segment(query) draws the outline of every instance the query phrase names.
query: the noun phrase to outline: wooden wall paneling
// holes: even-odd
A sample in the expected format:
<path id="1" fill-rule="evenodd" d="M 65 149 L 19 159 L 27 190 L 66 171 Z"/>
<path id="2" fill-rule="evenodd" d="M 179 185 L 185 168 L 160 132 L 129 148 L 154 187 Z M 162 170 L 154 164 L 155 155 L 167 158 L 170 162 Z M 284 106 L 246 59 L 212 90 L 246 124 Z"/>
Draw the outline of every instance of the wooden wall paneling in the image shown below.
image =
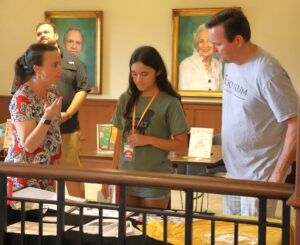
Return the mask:
<path id="1" fill-rule="evenodd" d="M 87 99 L 84 103 L 79 113 L 79 117 L 81 132 L 81 151 L 83 152 L 96 150 L 97 143 L 96 140 L 96 125 L 101 123 L 102 124 L 111 123 L 112 116 L 115 109 L 116 104 L 116 100 L 91 100 Z"/>
<path id="2" fill-rule="evenodd" d="M 207 106 L 199 109 L 195 109 L 194 116 L 195 114 L 195 120 L 194 122 L 197 127 L 201 127 L 214 128 L 214 133 L 220 133 L 221 129 L 221 108 L 214 107 L 210 106 Z"/>
<path id="3" fill-rule="evenodd" d="M 194 127 L 195 126 L 194 123 L 194 109 L 190 106 L 186 105 L 182 106 L 184 107 L 184 111 L 186 119 L 190 127 Z"/>
<path id="4" fill-rule="evenodd" d="M 0 123 L 2 123 L 6 122 L 6 119 L 10 118 L 9 110 L 9 106 L 12 96 L 0 96 Z"/>
<path id="5" fill-rule="evenodd" d="M 203 127 L 214 128 L 214 133 L 220 133 L 221 131 L 221 123 L 222 111 L 222 104 L 218 103 L 213 104 L 207 103 L 199 103 L 185 102 L 184 104 L 184 108 L 186 115 L 188 121 L 191 127 Z"/>

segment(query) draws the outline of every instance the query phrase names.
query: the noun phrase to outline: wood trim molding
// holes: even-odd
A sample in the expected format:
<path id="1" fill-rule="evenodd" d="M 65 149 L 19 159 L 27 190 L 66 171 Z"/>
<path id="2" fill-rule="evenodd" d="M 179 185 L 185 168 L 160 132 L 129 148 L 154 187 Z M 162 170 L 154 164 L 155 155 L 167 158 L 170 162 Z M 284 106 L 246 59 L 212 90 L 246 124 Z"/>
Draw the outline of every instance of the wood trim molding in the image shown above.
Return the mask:
<path id="1" fill-rule="evenodd" d="M 116 106 L 117 100 L 86 100 L 80 110 L 79 117 L 81 133 L 81 150 L 83 152 L 96 150 L 97 143 L 96 140 L 96 124 L 104 124 L 111 123 L 112 116 Z"/>

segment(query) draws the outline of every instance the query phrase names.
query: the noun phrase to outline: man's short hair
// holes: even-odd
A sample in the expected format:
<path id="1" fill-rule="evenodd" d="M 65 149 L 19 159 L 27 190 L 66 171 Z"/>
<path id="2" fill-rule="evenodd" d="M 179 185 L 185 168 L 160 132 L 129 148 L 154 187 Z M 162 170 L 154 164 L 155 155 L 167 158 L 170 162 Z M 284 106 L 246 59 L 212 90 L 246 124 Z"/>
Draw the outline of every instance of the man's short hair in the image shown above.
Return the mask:
<path id="1" fill-rule="evenodd" d="M 70 31 L 78 31 L 81 35 L 82 39 L 82 43 L 83 45 L 84 37 L 84 36 L 82 32 L 79 27 L 71 27 L 69 28 L 68 28 L 63 37 L 63 41 L 65 44 L 67 40 L 67 36 Z"/>
<path id="2" fill-rule="evenodd" d="M 51 26 L 53 29 L 54 33 L 57 33 L 57 29 L 56 25 L 50 22 L 39 22 L 41 23 L 37 24 L 36 28 L 36 32 L 40 26 L 45 25 L 46 25 L 46 24 Z"/>
<path id="3" fill-rule="evenodd" d="M 251 36 L 251 32 L 250 25 L 246 17 L 243 13 L 239 8 L 228 8 L 219 12 L 214 16 L 213 16 L 211 20 L 206 23 L 206 27 L 208 28 L 212 28 L 220 24 L 223 24 L 224 30 L 224 35 L 226 39 L 230 42 L 232 42 L 237 35 L 241 35 L 247 43 L 250 40 Z"/>

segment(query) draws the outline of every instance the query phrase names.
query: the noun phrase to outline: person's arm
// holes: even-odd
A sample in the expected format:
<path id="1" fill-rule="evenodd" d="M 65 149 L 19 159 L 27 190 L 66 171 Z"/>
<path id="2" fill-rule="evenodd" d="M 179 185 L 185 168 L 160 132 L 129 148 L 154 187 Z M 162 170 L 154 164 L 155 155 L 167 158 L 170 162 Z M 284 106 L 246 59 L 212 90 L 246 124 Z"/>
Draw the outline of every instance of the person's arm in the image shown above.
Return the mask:
<path id="1" fill-rule="evenodd" d="M 37 125 L 35 120 L 31 120 L 27 121 L 19 122 L 14 122 L 16 129 L 18 135 L 25 150 L 30 153 L 34 152 L 41 144 L 44 140 L 49 129 L 50 125 L 45 125 L 47 124 L 42 123 L 42 119 Z M 56 98 L 54 102 L 50 105 L 46 105 L 44 114 L 42 118 L 46 119 L 51 121 L 59 112 L 60 114 L 62 103 L 62 98 L 60 98 L 62 97 Z"/>
<path id="2" fill-rule="evenodd" d="M 177 155 L 187 155 L 188 151 L 188 138 L 187 133 L 183 133 L 181 134 L 176 135 L 171 139 L 164 139 L 152 136 L 137 134 L 133 134 L 128 137 L 128 143 L 134 147 L 139 146 L 147 145 L 151 145 L 157 148 L 168 151 L 173 151 Z"/>
<path id="3" fill-rule="evenodd" d="M 296 156 L 297 133 L 297 131 L 298 117 L 294 117 L 287 120 L 287 124 L 288 126 L 286 134 L 282 151 L 276 164 L 275 168 L 268 181 L 271 182 L 278 182 L 283 183 L 286 175 L 286 173 L 292 162 L 295 160 Z"/>
<path id="4" fill-rule="evenodd" d="M 65 122 L 66 121 L 76 113 L 78 112 L 87 96 L 87 91 L 80 91 L 76 93 L 71 103 L 66 112 L 61 112 L 61 123 Z"/>

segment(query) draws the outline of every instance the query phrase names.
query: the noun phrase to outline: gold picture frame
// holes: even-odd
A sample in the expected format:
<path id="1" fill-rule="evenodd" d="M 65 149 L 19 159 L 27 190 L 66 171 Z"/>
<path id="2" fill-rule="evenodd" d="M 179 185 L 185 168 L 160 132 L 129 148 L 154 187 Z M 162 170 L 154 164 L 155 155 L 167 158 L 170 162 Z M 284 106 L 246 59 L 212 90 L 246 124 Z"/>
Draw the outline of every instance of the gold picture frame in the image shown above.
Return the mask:
<path id="1" fill-rule="evenodd" d="M 89 81 L 90 81 L 91 90 L 90 93 L 95 94 L 102 94 L 102 44 L 103 36 L 102 32 L 103 20 L 103 11 L 45 11 L 45 21 L 50 22 L 56 25 L 59 36 L 58 42 L 60 47 L 64 47 L 64 43 L 63 38 L 66 33 L 70 28 L 74 28 L 78 29 L 83 37 L 83 43 L 82 48 L 80 54 L 80 59 L 84 64 L 86 68 Z"/>
<path id="2" fill-rule="evenodd" d="M 202 65 L 198 67 L 196 65 L 199 60 L 200 52 L 196 46 L 196 41 L 194 41 L 194 36 L 197 31 L 201 32 L 201 25 L 203 26 L 214 14 L 226 8 L 198 8 L 196 9 L 173 9 L 172 13 L 173 25 L 173 46 L 172 69 L 172 84 L 181 96 L 194 97 L 222 97 L 223 71 L 223 66 L 215 55 L 211 56 L 211 64 L 215 64 L 210 70 L 211 72 L 202 72 L 206 66 Z M 211 48 L 211 53 L 213 53 L 213 48 Z M 212 68 L 216 68 L 214 72 Z"/>

